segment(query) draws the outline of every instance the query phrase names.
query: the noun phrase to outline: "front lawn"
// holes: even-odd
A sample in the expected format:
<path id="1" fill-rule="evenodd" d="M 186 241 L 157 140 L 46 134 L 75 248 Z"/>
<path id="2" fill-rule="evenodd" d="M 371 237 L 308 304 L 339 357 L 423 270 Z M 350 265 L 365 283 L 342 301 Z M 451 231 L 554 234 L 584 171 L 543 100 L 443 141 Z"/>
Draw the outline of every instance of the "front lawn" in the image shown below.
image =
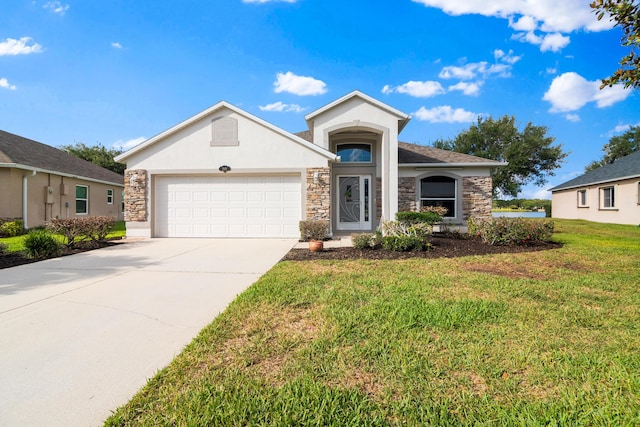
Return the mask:
<path id="1" fill-rule="evenodd" d="M 640 227 L 607 225 L 576 221 L 556 221 L 555 239 L 565 246 L 548 251 L 432 259 L 281 262 L 233 302 L 227 310 L 213 321 L 169 366 L 161 371 L 127 404 L 106 421 L 109 426 L 188 425 L 192 426 L 285 425 L 385 426 L 390 425 L 548 425 L 577 426 L 640 425 Z"/>

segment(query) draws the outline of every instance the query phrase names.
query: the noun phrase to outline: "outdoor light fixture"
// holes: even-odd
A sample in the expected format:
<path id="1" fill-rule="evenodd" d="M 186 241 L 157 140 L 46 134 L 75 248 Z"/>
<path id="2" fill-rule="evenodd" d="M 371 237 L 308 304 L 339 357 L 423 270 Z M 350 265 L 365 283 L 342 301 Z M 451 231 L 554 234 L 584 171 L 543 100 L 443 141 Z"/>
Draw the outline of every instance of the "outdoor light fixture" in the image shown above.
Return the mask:
<path id="1" fill-rule="evenodd" d="M 227 165 L 223 165 L 219 167 L 219 171 L 226 173 L 230 171 L 231 169 L 231 167 Z"/>
<path id="2" fill-rule="evenodd" d="M 319 171 L 318 173 L 317 171 L 313 173 L 313 180 L 314 184 L 318 184 L 319 180 Z"/>

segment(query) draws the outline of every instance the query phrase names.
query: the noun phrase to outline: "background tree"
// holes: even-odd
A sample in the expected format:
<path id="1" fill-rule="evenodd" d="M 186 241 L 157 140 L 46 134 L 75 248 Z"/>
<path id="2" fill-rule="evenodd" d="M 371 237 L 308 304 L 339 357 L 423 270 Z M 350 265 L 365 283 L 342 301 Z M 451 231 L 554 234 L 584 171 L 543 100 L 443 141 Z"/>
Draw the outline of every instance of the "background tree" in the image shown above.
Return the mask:
<path id="1" fill-rule="evenodd" d="M 88 146 L 83 143 L 74 143 L 76 144 L 60 146 L 60 149 L 76 157 L 86 160 L 104 168 L 108 169 L 123 176 L 126 165 L 114 161 L 114 157 L 122 153 L 123 151 L 115 149 L 108 149 L 100 144 L 93 146 Z"/>
<path id="2" fill-rule="evenodd" d="M 615 26 L 621 27 L 623 31 L 623 36 L 621 40 L 621 45 L 631 47 L 630 53 L 622 58 L 620 62 L 620 68 L 614 72 L 612 76 L 602 80 L 601 89 L 606 86 L 611 86 L 619 83 L 623 83 L 625 88 L 631 87 L 640 88 L 640 57 L 635 50 L 640 48 L 640 3 L 636 0 L 595 0 L 589 4 L 596 14 L 598 20 L 602 20 L 605 16 L 609 16 L 611 21 L 615 22 Z"/>
<path id="3" fill-rule="evenodd" d="M 434 143 L 434 147 L 482 157 L 495 160 L 509 162 L 508 166 L 496 168 L 492 172 L 494 197 L 498 195 L 516 197 L 521 190 L 522 186 L 531 183 L 542 187 L 547 181 L 547 175 L 553 175 L 553 170 L 558 168 L 568 154 L 563 151 L 561 145 L 552 146 L 555 138 L 547 136 L 547 128 L 543 126 L 535 126 L 529 122 L 521 132 L 517 127 L 515 117 L 506 115 L 495 121 L 491 116 L 487 119 L 479 117 L 476 124 L 472 124 L 469 129 L 461 133 L 452 140 L 439 140 Z"/>
<path id="4" fill-rule="evenodd" d="M 614 162 L 615 160 L 640 150 L 640 126 L 633 126 L 624 133 L 620 135 L 612 137 L 607 144 L 603 145 L 604 156 L 600 160 L 591 162 L 585 169 L 586 172 Z"/>

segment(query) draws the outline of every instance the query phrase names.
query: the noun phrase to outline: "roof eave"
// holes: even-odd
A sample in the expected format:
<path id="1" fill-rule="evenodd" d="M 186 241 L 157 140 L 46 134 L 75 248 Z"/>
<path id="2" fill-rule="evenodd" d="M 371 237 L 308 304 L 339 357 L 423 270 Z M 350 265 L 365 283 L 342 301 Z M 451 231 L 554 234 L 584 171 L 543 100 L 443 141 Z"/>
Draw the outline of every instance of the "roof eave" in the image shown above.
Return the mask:
<path id="1" fill-rule="evenodd" d="M 426 168 L 449 168 L 458 167 L 456 168 L 465 167 L 500 167 L 509 165 L 507 162 L 473 162 L 453 163 L 449 163 L 443 162 L 445 163 L 399 163 L 399 167 Z"/>
<path id="2" fill-rule="evenodd" d="M 92 178 L 79 175 L 70 174 L 58 171 L 46 169 L 15 163 L 0 163 L 0 167 L 5 168 L 12 168 L 29 171 L 35 171 L 41 173 L 47 173 L 54 174 L 60 176 L 66 177 L 104 184 L 117 186 L 124 187 L 124 177 L 122 177 L 122 183 L 118 183 L 113 181 L 109 181 Z"/>
<path id="3" fill-rule="evenodd" d="M 584 187 L 613 183 L 619 181 L 628 180 L 633 179 L 640 178 L 640 174 L 635 174 L 637 175 L 633 175 L 615 178 L 605 180 L 589 182 L 585 183 L 572 185 L 568 186 L 564 186 L 562 185 L 554 187 L 548 190 L 552 192 L 556 191 L 567 190 Z"/>

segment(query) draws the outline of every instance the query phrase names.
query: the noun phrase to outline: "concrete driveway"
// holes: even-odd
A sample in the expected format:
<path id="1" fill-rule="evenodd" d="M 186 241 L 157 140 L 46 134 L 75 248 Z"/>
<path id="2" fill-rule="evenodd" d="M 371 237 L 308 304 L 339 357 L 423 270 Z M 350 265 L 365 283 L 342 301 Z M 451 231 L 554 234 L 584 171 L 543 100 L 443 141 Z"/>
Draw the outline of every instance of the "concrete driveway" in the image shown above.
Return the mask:
<path id="1" fill-rule="evenodd" d="M 0 270 L 0 426 L 99 426 L 113 410 L 125 403 L 160 369 L 168 364 L 198 333 L 239 294 L 275 264 L 296 242 L 292 240 L 262 239 L 153 239 L 138 241 L 66 257 Z"/>

